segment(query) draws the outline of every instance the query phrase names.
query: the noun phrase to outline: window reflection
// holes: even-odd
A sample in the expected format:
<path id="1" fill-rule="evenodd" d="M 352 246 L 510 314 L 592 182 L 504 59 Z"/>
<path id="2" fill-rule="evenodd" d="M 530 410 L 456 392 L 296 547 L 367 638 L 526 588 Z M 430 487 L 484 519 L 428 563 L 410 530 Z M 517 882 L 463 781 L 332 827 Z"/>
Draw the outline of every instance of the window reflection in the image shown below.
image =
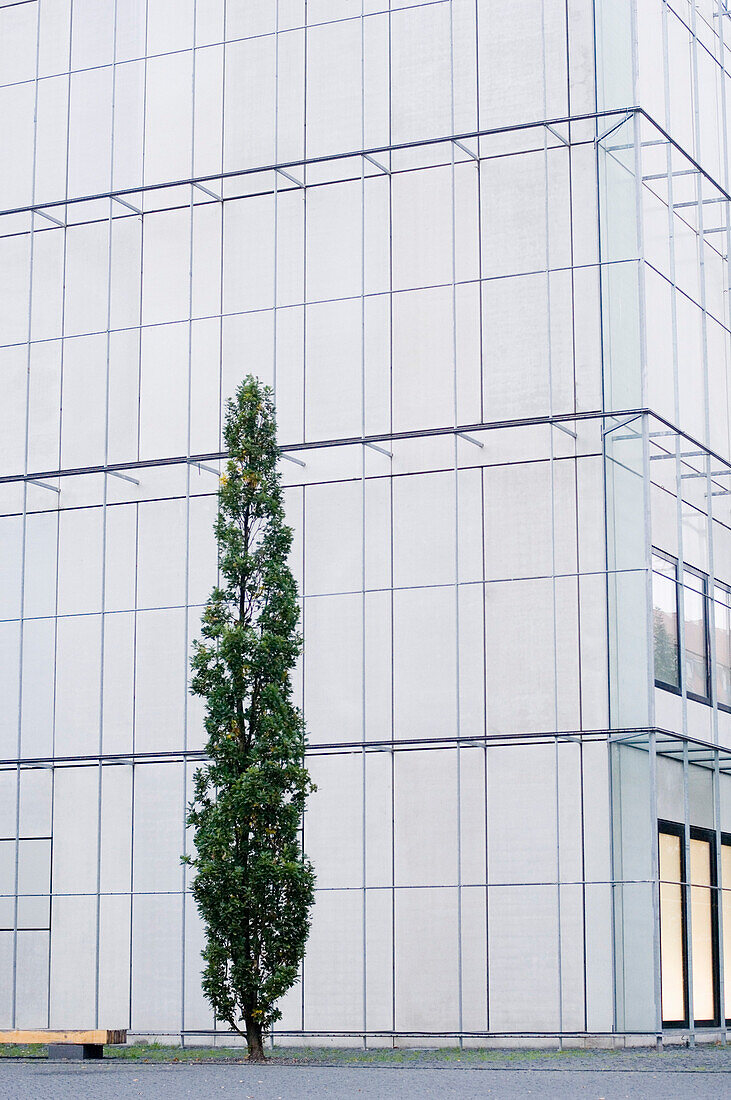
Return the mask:
<path id="1" fill-rule="evenodd" d="M 656 685 L 675 692 L 681 690 L 681 679 L 688 697 L 706 703 L 711 702 L 711 685 L 708 576 L 687 565 L 683 567 L 682 585 L 679 581 L 678 560 L 659 550 L 653 550 L 652 563 L 653 585 L 654 668 Z M 714 629 L 717 642 L 718 666 L 713 677 L 718 685 L 719 704 L 731 707 L 731 592 L 719 584 L 714 599 Z M 681 595 L 684 633 L 684 647 L 681 663 L 679 626 Z"/>
<path id="2" fill-rule="evenodd" d="M 710 692 L 708 658 L 707 601 L 707 581 L 704 575 L 685 567 L 684 572 L 683 598 L 684 616 L 684 672 L 687 693 L 705 701 L 709 699 Z"/>
<path id="3" fill-rule="evenodd" d="M 659 553 L 653 553 L 653 609 L 655 680 L 660 685 L 679 690 L 680 684 L 677 590 L 677 562 Z"/>
<path id="4" fill-rule="evenodd" d="M 731 708 L 731 591 L 724 585 L 717 584 L 715 590 L 714 609 L 715 657 L 716 662 L 715 675 L 715 687 L 719 706 Z"/>

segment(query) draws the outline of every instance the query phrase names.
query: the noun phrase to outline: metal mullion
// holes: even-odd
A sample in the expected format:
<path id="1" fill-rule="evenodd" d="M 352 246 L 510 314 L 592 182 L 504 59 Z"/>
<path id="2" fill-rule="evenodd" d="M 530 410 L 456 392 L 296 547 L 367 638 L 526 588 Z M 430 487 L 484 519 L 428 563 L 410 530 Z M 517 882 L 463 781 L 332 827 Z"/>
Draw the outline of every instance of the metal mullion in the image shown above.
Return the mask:
<path id="1" fill-rule="evenodd" d="M 657 778 L 657 751 L 655 724 L 654 650 L 649 640 L 653 637 L 652 564 L 652 542 L 650 500 L 649 423 L 646 416 L 642 420 L 642 435 L 644 498 L 646 597 L 646 634 L 647 683 L 650 733 L 648 743 L 649 765 L 650 861 L 653 925 L 653 968 L 656 1041 L 659 1049 L 662 1044 L 661 967 L 660 948 L 660 906 L 659 845 L 657 831 L 658 809 Z"/>
<path id="2" fill-rule="evenodd" d="M 676 508 L 677 570 L 676 579 L 678 634 L 678 677 L 681 696 L 682 731 L 685 736 L 688 732 L 686 678 L 683 673 L 683 661 L 685 650 L 685 623 L 683 577 L 684 556 L 683 551 L 682 450 L 680 438 L 677 434 L 674 439 L 676 492 Z M 669 144 L 666 149 L 666 163 L 668 198 L 669 269 L 670 281 L 673 387 L 674 415 L 676 423 L 680 424 L 680 396 L 677 301 L 674 204 L 673 150 Z M 670 86 L 667 6 L 663 3 L 662 11 L 663 66 L 665 109 L 665 125 L 670 130 Z"/>
<path id="3" fill-rule="evenodd" d="M 66 214 L 64 219 L 62 260 L 63 284 L 61 311 L 61 330 L 60 353 L 58 460 L 60 468 L 63 442 L 63 386 L 66 338 L 66 313 L 67 291 L 66 283 L 68 250 L 68 219 Z M 51 754 L 55 759 L 56 747 L 56 714 L 57 694 L 59 564 L 60 560 L 60 492 L 56 510 L 56 535 L 54 617 L 54 666 L 52 720 L 52 745 Z M 68 93 L 66 116 L 66 146 L 64 195 L 68 198 L 70 158 L 70 132 L 72 89 L 71 59 L 74 19 L 72 0 L 69 15 L 69 60 Z M 51 859 L 51 878 L 49 884 L 49 933 L 48 956 L 48 1021 L 50 1026 L 51 1017 L 53 918 L 53 863 Z M 51 769 L 51 835 L 54 836 L 55 808 L 55 769 Z M 39 13 L 39 35 L 40 31 L 40 17 Z"/>
<path id="4" fill-rule="evenodd" d="M 393 468 L 391 463 L 389 471 L 389 557 L 391 680 L 390 687 L 391 721 L 390 777 L 391 785 L 391 951 L 391 1002 L 392 1030 L 396 1030 L 396 934 L 395 835 L 395 637 L 394 560 L 394 513 Z M 389 428 L 393 434 L 393 286 L 393 176 L 388 174 L 388 215 L 389 247 L 388 303 L 389 337 Z M 393 0 L 388 0 L 388 164 L 392 167 L 393 137 Z"/>
<path id="5" fill-rule="evenodd" d="M 363 1047 L 367 1048 L 368 1001 L 367 898 L 367 761 L 365 749 L 367 730 L 366 686 L 367 650 L 366 614 L 366 586 L 367 582 L 366 557 L 367 520 L 366 477 L 366 451 L 364 447 L 360 449 L 361 467 L 361 718 L 363 747 L 361 762 L 361 838 L 362 894 L 361 918 L 362 922 L 362 1003 Z M 366 226 L 366 189 L 365 162 L 361 160 L 361 405 L 361 435 L 366 436 L 366 353 L 365 276 Z M 361 143 L 365 147 L 365 1 L 361 0 L 360 24 L 361 72 Z"/>
<path id="6" fill-rule="evenodd" d="M 13 902 L 13 931 L 11 997 L 11 1026 L 16 1027 L 17 1017 L 18 923 L 18 908 L 20 841 L 20 802 L 22 741 L 24 649 L 25 569 L 27 542 L 28 487 L 24 484 L 21 547 L 21 565 L 20 618 L 18 640 L 18 694 L 17 757 L 15 803 L 15 836 Z M 34 258 L 35 238 L 31 219 L 28 265 L 27 326 L 26 385 L 24 461 L 24 471 L 28 470 L 30 415 L 30 383 Z M 38 138 L 37 125 L 38 105 L 40 30 L 41 9 L 39 4 L 36 23 L 36 56 L 32 189 L 32 198 L 35 200 Z M 49 910 L 49 978 L 47 996 L 50 999 L 50 907 Z M 53 819 L 53 783 L 51 797 L 51 823 Z M 51 869 L 53 849 L 51 840 Z M 50 888 L 49 884 L 49 907 L 50 903 Z"/>
<path id="7" fill-rule="evenodd" d="M 544 256 L 546 289 L 547 349 L 549 416 L 553 418 L 554 404 L 552 331 L 551 260 L 551 225 L 549 187 L 549 164 L 548 127 L 543 129 L 544 206 L 545 244 Z M 559 727 L 558 644 L 558 607 L 556 573 L 556 516 L 555 443 L 553 431 L 549 431 L 549 460 L 551 492 L 551 582 L 552 604 L 553 680 L 553 705 L 555 730 Z M 563 972 L 560 848 L 560 780 L 559 775 L 560 767 L 558 738 L 554 739 L 554 802 L 556 818 L 555 855 L 556 879 L 557 962 L 557 1000 L 559 1032 L 563 1032 Z M 541 0 L 542 81 L 543 106 L 544 116 L 547 112 L 546 45 L 545 0 Z M 563 1041 L 559 1038 L 559 1049 L 563 1049 Z"/>
<path id="8" fill-rule="evenodd" d="M 683 894 L 685 918 L 683 929 L 685 939 L 684 948 L 686 963 L 686 997 L 689 1033 L 689 1046 L 695 1047 L 695 1019 L 693 989 L 692 913 L 690 831 L 689 774 L 689 765 L 688 742 L 684 740 L 682 761 L 683 773 L 683 831 L 684 871 Z"/>
<path id="9" fill-rule="evenodd" d="M 488 747 L 487 737 L 488 723 L 486 615 L 485 520 L 485 497 L 484 474 L 482 468 L 480 472 L 481 538 L 482 580 L 481 585 L 482 593 L 482 639 L 483 733 L 484 741 L 483 750 L 484 832 L 483 836 L 484 850 L 485 885 L 484 897 L 485 913 L 484 925 L 486 970 L 485 977 L 485 1024 L 488 1031 L 490 1024 L 490 981 L 489 922 L 489 887 L 490 883 L 489 866 L 489 798 Z"/>
<path id="10" fill-rule="evenodd" d="M 455 756 L 456 778 L 455 799 L 456 803 L 457 883 L 457 1008 L 459 1039 L 459 1049 L 463 1048 L 462 1034 L 464 1024 L 463 961 L 462 862 L 462 811 L 461 800 L 462 786 L 461 779 L 462 751 L 458 743 Z M 459 479 L 458 438 L 456 433 L 453 437 L 454 492 L 454 545 L 455 669 L 455 725 L 458 738 L 461 730 L 460 629 L 460 598 L 459 575 L 460 548 L 459 537 Z M 456 188 L 455 143 L 450 144 L 451 160 L 450 171 L 451 239 L 451 292 L 453 408 L 453 416 L 455 428 L 458 422 L 457 302 L 456 288 L 457 270 L 456 239 Z M 453 8 L 450 3 L 449 12 L 450 83 L 450 128 L 453 135 L 455 128 L 455 53 Z"/>
<path id="11" fill-rule="evenodd" d="M 581 896 L 583 1003 L 584 1029 L 588 1029 L 587 955 L 587 907 L 585 809 L 585 764 L 582 740 L 579 747 L 581 846 Z M 578 724 L 581 729 L 584 723 L 582 640 L 582 596 L 580 550 L 580 490 L 578 461 L 573 462 L 573 484 L 575 507 L 575 520 L 577 628 L 578 716 Z M 577 371 L 575 237 L 574 216 L 574 159 L 571 141 L 573 134 L 569 123 L 568 162 L 569 229 L 571 297 L 571 312 L 573 407 L 576 412 Z M 567 111 L 571 115 L 571 42 L 569 0 L 565 0 L 564 13 L 566 36 L 567 77 L 566 81 Z M 578 445 L 574 450 L 578 455 Z M 575 432 L 574 439 L 579 437 Z"/>
<path id="12" fill-rule="evenodd" d="M 277 396 L 277 339 L 278 317 L 277 303 L 278 291 L 278 234 L 279 230 L 278 217 L 279 173 L 275 171 L 273 175 L 272 195 L 273 199 L 273 290 L 272 322 L 273 328 L 272 351 L 272 386 L 275 403 Z M 279 0 L 274 0 L 275 8 L 274 57 L 274 158 L 277 162 L 279 155 Z"/>
<path id="13" fill-rule="evenodd" d="M 129 967 L 129 1026 L 132 1027 L 133 1013 L 134 906 L 135 825 L 136 785 L 136 767 L 133 759 L 131 771 L 131 813 L 130 886 Z M 136 692 L 137 680 L 138 642 L 139 540 L 139 503 L 135 507 L 135 563 L 133 627 L 133 675 L 132 750 L 136 749 Z M 144 280 L 143 263 L 144 251 L 145 219 L 144 214 L 141 218 L 140 253 L 139 333 L 137 448 L 137 455 L 139 460 L 141 431 L 142 357 L 142 335 Z M 148 76 L 149 0 L 145 0 L 145 50 L 143 88 L 143 117 L 141 178 L 144 185 L 147 141 L 147 98 Z"/>
<path id="14" fill-rule="evenodd" d="M 102 524 L 100 618 L 101 629 L 98 740 L 100 758 L 98 768 L 97 800 L 97 847 L 95 925 L 94 1027 L 99 1027 L 101 940 L 101 878 L 103 806 L 103 771 L 101 755 L 103 751 L 106 635 L 106 611 L 108 496 L 108 474 L 104 479 L 102 510 Z M 107 256 L 107 326 L 106 341 L 105 388 L 104 464 L 109 462 L 110 375 L 113 249 L 114 241 L 113 200 L 109 200 L 109 232 Z M 114 170 L 116 85 L 117 81 L 117 26 L 118 0 L 114 0 L 114 23 L 113 40 L 111 132 L 109 168 L 112 183 Z"/>
<path id="15" fill-rule="evenodd" d="M 719 44 L 721 64 L 720 86 L 721 90 L 722 140 L 724 184 L 724 194 L 729 195 L 729 148 L 727 118 L 728 120 L 727 85 L 725 63 L 725 57 L 726 49 L 724 33 L 725 24 L 723 19 L 719 17 L 718 26 Z M 729 284 L 727 288 L 727 309 L 729 317 L 727 324 L 731 328 L 731 271 L 728 257 L 731 257 L 731 217 L 727 217 L 726 238 L 726 258 L 725 262 Z M 727 396 L 729 387 L 728 372 L 726 372 Z"/>
<path id="16" fill-rule="evenodd" d="M 220 201 L 220 221 L 221 243 L 218 274 L 219 280 L 218 353 L 218 411 L 217 436 L 220 446 L 223 436 L 223 359 L 224 337 L 224 303 L 226 240 L 226 231 L 225 202 Z M 227 58 L 230 43 L 227 37 L 228 17 L 228 0 L 223 0 L 223 32 L 221 90 L 221 183 L 222 185 L 226 154 L 226 128 L 227 106 L 226 88 Z M 218 1021 L 214 1011 L 213 1016 L 213 1042 L 215 1047 L 218 1027 Z M 220 582 L 220 567 L 217 559 L 216 566 L 216 584 Z M 272 1043 L 274 1040 L 274 1026 L 272 1026 Z M 223 196 L 223 186 L 221 192 Z"/>
<path id="17" fill-rule="evenodd" d="M 713 494 L 710 463 L 706 459 L 705 470 L 707 485 L 706 533 L 707 537 L 709 577 L 704 603 L 706 625 L 705 652 L 707 667 L 708 695 L 712 710 L 713 741 L 718 741 L 718 712 L 714 676 L 716 667 L 715 654 L 715 633 L 711 628 L 710 615 L 713 607 L 709 604 L 709 592 L 715 592 L 714 550 L 713 545 Z M 699 295 L 700 299 L 703 376 L 703 399 L 706 440 L 711 442 L 709 370 L 707 318 L 707 300 L 704 251 L 705 247 L 702 186 L 700 177 L 696 175 L 696 189 L 698 232 Z M 693 1 L 691 12 L 691 56 L 694 108 L 695 149 L 696 157 L 700 163 L 701 145 L 699 101 L 698 46 L 696 31 L 697 4 Z"/>
<path id="18" fill-rule="evenodd" d="M 302 317 L 302 435 L 305 439 L 307 403 L 306 381 L 307 377 L 307 195 L 307 164 L 306 160 L 307 144 L 307 70 L 308 48 L 308 15 L 307 0 L 304 0 L 304 25 L 302 29 L 303 52 L 302 105 L 302 120 L 303 124 L 302 143 L 303 160 L 301 189 L 303 212 L 302 278 L 303 294 Z M 307 979 L 306 960 L 303 960 L 301 985 L 302 1023 L 303 1031 L 306 1024 L 306 987 Z M 279 107 L 279 44 L 281 31 L 279 22 L 280 8 L 277 0 L 277 35 L 276 40 L 277 58 L 277 126 Z M 306 815 L 302 815 L 301 850 L 305 851 Z M 305 580 L 306 550 L 303 525 L 303 589 Z M 306 656 L 303 652 L 303 674 L 302 679 L 303 701 L 303 714 L 305 695 L 305 676 L 304 672 Z M 278 300 L 278 286 L 275 281 L 275 291 L 274 314 L 276 319 Z M 303 485 L 303 516 L 305 507 L 306 493 Z M 278 223 L 278 210 L 274 222 Z M 303 635 L 304 633 L 304 609 L 303 611 Z M 275 187 L 278 181 L 275 173 Z"/>
<path id="19" fill-rule="evenodd" d="M 188 460 L 186 468 L 185 524 L 184 615 L 183 631 L 185 640 L 185 655 L 183 677 L 183 748 L 188 751 L 188 707 L 190 632 L 190 603 L 191 481 L 191 465 Z M 186 449 L 189 458 L 191 449 L 193 310 L 195 215 L 194 192 L 192 186 L 190 191 L 189 232 L 189 242 L 188 345 Z M 185 1046 L 186 953 L 187 923 L 186 888 L 187 868 L 181 863 L 181 931 L 180 990 L 181 1046 Z M 193 59 L 191 79 L 191 168 L 195 169 L 196 131 L 196 67 L 197 63 L 196 30 L 197 0 L 193 0 Z M 187 756 L 182 760 L 181 775 L 182 799 L 181 848 L 185 855 L 187 850 Z"/>
<path id="20" fill-rule="evenodd" d="M 660 887 L 658 818 L 657 769 L 656 734 L 652 731 L 649 736 L 650 772 L 649 780 L 650 824 L 651 849 L 650 854 L 653 922 L 654 990 L 656 1043 L 659 1050 L 662 1046 L 661 960 L 660 955 Z"/>
<path id="21" fill-rule="evenodd" d="M 726 194 L 729 190 L 729 161 L 727 83 L 725 66 L 726 62 L 725 25 L 723 18 L 718 19 L 719 52 L 721 65 L 720 82 L 721 122 L 724 183 Z M 717 910 L 719 986 L 719 1004 L 718 1009 L 722 1042 L 727 1040 L 725 982 L 723 891 L 719 891 Z M 716 864 L 720 882 L 722 864 L 722 853 L 720 827 L 720 764 L 717 752 L 714 767 L 713 793 L 714 809 L 714 827 L 716 835 Z M 729 315 L 731 318 L 731 272 L 728 258 L 731 254 L 731 218 L 726 217 L 726 265 L 728 285 L 726 295 Z M 714 624 L 716 611 L 715 589 L 712 589 Z M 728 370 L 726 376 L 727 399 L 729 390 Z M 715 673 L 715 628 L 714 630 L 714 669 Z M 713 694 L 717 705 L 717 691 Z"/>
<path id="22" fill-rule="evenodd" d="M 480 140 L 478 136 L 476 144 L 478 154 L 477 167 L 477 228 L 479 295 L 479 346 L 480 368 L 480 417 L 484 420 L 484 318 L 483 295 L 483 267 L 482 246 L 483 224 L 482 195 L 482 163 L 479 157 L 480 151 Z M 479 45 L 480 23 L 480 0 L 474 0 L 475 52 L 475 68 L 476 82 L 475 86 L 476 104 L 476 116 L 477 130 L 480 130 L 481 109 L 480 98 L 480 58 Z"/>
<path id="23" fill-rule="evenodd" d="M 713 820 L 716 876 L 713 886 L 717 901 L 716 906 L 717 972 L 717 984 L 718 996 L 717 1015 L 721 1032 L 721 1040 L 724 1044 L 727 1039 L 727 1019 L 725 1005 L 726 998 L 725 993 L 724 922 L 723 908 L 722 847 L 720 772 L 719 753 L 717 748 L 714 753 L 713 782 Z"/>

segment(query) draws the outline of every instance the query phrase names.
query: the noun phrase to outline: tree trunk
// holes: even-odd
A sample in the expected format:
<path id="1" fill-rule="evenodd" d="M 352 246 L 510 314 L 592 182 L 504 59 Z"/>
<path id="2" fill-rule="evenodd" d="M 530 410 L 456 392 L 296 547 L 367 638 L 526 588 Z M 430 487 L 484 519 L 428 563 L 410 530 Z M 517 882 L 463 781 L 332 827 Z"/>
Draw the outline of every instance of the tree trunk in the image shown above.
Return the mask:
<path id="1" fill-rule="evenodd" d="M 246 1030 L 248 1049 L 248 1060 L 252 1062 L 261 1062 L 266 1061 L 266 1057 L 264 1053 L 262 1038 L 262 1027 L 258 1022 L 247 1016 L 246 1021 Z"/>

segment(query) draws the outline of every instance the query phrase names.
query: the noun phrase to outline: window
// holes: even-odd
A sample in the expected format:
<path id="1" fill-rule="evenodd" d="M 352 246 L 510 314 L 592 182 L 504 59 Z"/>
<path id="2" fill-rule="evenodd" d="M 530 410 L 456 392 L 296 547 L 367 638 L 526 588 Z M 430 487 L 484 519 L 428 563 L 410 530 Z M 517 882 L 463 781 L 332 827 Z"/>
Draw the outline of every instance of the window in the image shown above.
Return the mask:
<path id="1" fill-rule="evenodd" d="M 685 967 L 685 911 L 683 901 L 683 856 L 681 832 L 671 832 L 661 825 L 659 838 L 660 900 L 661 941 L 661 996 L 663 1025 L 681 1025 L 688 1019 Z"/>
<path id="2" fill-rule="evenodd" d="M 731 590 L 726 585 L 716 584 L 713 610 L 715 642 L 715 689 L 718 706 L 724 709 L 731 710 Z"/>
<path id="3" fill-rule="evenodd" d="M 683 675 L 685 679 L 686 690 L 689 697 L 702 702 L 710 702 L 710 683 L 708 653 L 707 576 L 685 565 L 683 573 L 684 647 Z"/>
<path id="4" fill-rule="evenodd" d="M 678 560 L 655 548 L 652 558 L 653 596 L 654 668 L 656 686 L 679 694 L 683 682 L 688 698 L 705 703 L 711 703 L 711 673 L 709 655 L 709 603 L 708 576 L 687 565 L 683 567 L 682 586 L 679 582 Z M 723 698 L 719 692 L 719 700 L 731 709 L 731 591 L 719 584 L 714 602 L 716 636 L 725 631 L 726 645 L 718 650 L 726 664 L 718 668 L 717 679 L 725 685 Z M 680 597 L 682 593 L 684 648 L 681 661 L 679 627 Z M 726 602 L 719 603 L 721 593 Z"/>
<path id="5" fill-rule="evenodd" d="M 655 681 L 657 685 L 676 692 L 680 691 L 679 641 L 678 628 L 677 561 L 656 550 L 653 554 L 653 613 Z"/>
<path id="6" fill-rule="evenodd" d="M 692 1004 L 695 1025 L 718 1026 L 719 979 L 716 850 L 714 833 L 695 828 L 690 829 L 689 861 L 690 875 L 688 880 L 684 826 L 671 822 L 659 822 L 661 970 L 662 1025 L 669 1027 L 688 1026 L 689 1018 L 687 929 L 689 900 L 690 904 L 690 945 L 692 961 Z M 724 916 L 727 909 L 731 920 L 731 888 L 728 899 L 724 896 Z M 731 845 L 727 860 L 731 872 Z M 725 963 L 727 974 L 731 967 Z"/>
<path id="7" fill-rule="evenodd" d="M 694 1014 L 697 1022 L 717 1022 L 715 979 L 717 945 L 714 933 L 715 918 L 715 839 L 698 835 L 691 829 L 690 850 L 690 888 L 693 972 L 693 996 Z"/>

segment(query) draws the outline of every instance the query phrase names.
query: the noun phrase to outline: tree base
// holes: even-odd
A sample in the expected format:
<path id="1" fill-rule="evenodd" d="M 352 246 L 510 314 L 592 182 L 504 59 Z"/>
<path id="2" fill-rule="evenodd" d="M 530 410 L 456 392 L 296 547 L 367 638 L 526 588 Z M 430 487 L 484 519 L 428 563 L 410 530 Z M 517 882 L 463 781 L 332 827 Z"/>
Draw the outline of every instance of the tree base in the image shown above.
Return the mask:
<path id="1" fill-rule="evenodd" d="M 252 1062 L 261 1063 L 267 1061 L 263 1046 L 262 1035 L 262 1029 L 260 1025 L 253 1021 L 246 1021 L 246 1034 L 248 1049 L 248 1054 L 247 1061 Z"/>

